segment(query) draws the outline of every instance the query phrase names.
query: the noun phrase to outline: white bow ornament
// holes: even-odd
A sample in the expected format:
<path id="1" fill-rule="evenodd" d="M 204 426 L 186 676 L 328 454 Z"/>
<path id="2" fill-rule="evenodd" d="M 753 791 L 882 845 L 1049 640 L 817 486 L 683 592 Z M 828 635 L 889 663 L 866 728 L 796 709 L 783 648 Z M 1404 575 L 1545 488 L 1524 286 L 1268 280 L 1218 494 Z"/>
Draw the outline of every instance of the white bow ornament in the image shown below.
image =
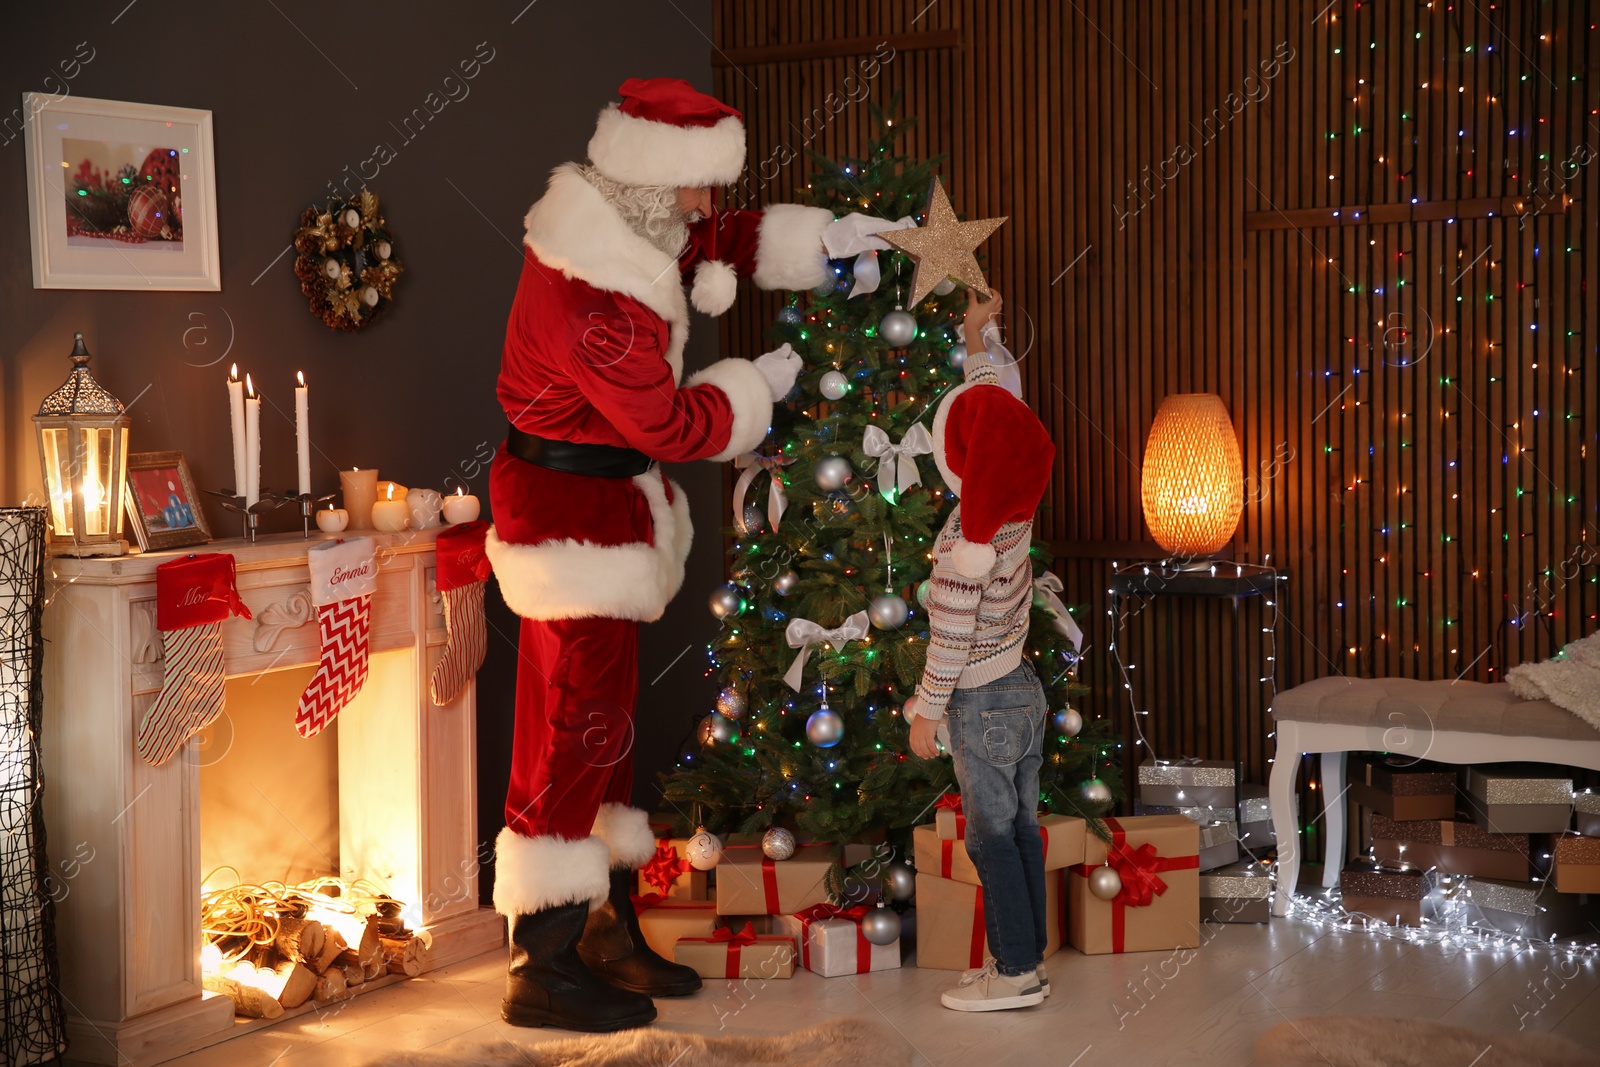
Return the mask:
<path id="1" fill-rule="evenodd" d="M 770 475 L 767 509 L 768 520 L 772 531 L 777 532 L 788 503 L 780 475 L 780 469 L 796 461 L 792 458 L 777 456 L 764 456 L 751 452 L 734 457 L 734 466 L 742 472 L 734 486 L 732 501 L 733 522 L 736 529 L 743 528 L 746 493 L 756 476 L 764 470 Z"/>
<path id="2" fill-rule="evenodd" d="M 1052 624 L 1072 645 L 1076 652 L 1081 652 L 1083 635 L 1078 625 L 1066 608 L 1059 595 L 1064 589 L 1061 579 L 1052 572 L 1047 572 L 1034 580 L 1035 593 L 1044 603 L 1044 607 L 1056 616 Z"/>
<path id="3" fill-rule="evenodd" d="M 796 693 L 802 689 L 802 674 L 813 644 L 830 643 L 837 649 L 842 649 L 847 642 L 865 637 L 870 631 L 869 615 L 865 609 L 849 617 L 838 628 L 828 629 L 813 621 L 801 618 L 792 619 L 786 627 L 785 636 L 789 646 L 800 650 L 783 679 Z"/>
<path id="4" fill-rule="evenodd" d="M 916 485 L 921 484 L 920 473 L 914 456 L 933 453 L 933 441 L 927 428 L 919 422 L 911 426 L 898 444 L 892 442 L 887 433 L 878 426 L 868 426 L 864 434 L 862 450 L 879 461 L 878 472 L 879 492 L 887 499 L 891 499 L 897 494 L 903 494 Z"/>

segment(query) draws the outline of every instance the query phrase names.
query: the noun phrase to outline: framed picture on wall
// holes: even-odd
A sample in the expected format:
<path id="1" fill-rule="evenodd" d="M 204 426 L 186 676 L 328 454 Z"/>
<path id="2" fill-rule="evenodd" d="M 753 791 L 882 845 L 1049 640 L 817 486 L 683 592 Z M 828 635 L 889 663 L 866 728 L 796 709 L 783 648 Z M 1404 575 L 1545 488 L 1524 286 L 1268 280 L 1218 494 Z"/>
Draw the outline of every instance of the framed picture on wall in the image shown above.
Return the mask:
<path id="1" fill-rule="evenodd" d="M 220 290 L 211 111 L 25 92 L 23 108 L 35 288 L 162 290 Z"/>
<path id="2" fill-rule="evenodd" d="M 142 552 L 207 543 L 211 538 L 189 468 L 181 451 L 130 454 L 127 463 L 126 511 Z"/>

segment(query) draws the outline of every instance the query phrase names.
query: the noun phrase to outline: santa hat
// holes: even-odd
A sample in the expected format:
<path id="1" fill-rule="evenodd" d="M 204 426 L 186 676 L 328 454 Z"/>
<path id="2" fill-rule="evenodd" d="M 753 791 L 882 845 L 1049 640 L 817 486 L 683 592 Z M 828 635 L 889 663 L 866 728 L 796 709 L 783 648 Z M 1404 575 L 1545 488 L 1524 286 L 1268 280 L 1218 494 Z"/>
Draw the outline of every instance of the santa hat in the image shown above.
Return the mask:
<path id="1" fill-rule="evenodd" d="M 951 556 L 958 572 L 976 580 L 987 576 L 997 557 L 991 542 L 1003 524 L 1031 520 L 1045 495 L 1056 450 L 1048 432 L 1030 408 L 1001 385 L 994 366 L 981 360 L 968 363 L 967 381 L 950 392 L 937 411 L 933 424 L 934 458 L 947 486 L 960 498 L 962 536 Z"/>
<path id="2" fill-rule="evenodd" d="M 740 112 L 693 88 L 688 82 L 673 78 L 629 79 L 620 86 L 621 103 L 609 104 L 601 113 L 587 152 L 593 165 L 603 176 L 626 185 L 695 188 L 733 183 L 743 171 L 745 160 L 745 132 Z"/>

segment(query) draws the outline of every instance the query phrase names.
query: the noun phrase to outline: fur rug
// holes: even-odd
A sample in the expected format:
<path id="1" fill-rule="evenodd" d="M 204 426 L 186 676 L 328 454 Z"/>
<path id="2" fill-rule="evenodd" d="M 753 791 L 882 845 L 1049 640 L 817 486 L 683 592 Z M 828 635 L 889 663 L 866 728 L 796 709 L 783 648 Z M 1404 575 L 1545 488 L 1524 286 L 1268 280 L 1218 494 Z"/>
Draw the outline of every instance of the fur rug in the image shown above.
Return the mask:
<path id="1" fill-rule="evenodd" d="M 1563 1039 L 1530 1032 L 1490 1035 L 1424 1020 L 1396 1018 L 1350 1017 L 1304 1017 L 1275 1026 L 1258 1041 L 1253 1060 L 1255 1067 L 1468 1067 L 1600 1067 L 1600 1058 Z"/>
<path id="2" fill-rule="evenodd" d="M 1515 693 L 1526 700 L 1547 700 L 1577 715 L 1600 730 L 1600 632 L 1569 643 L 1556 657 L 1535 663 L 1518 665 L 1507 672 L 1505 679 Z"/>
<path id="3" fill-rule="evenodd" d="M 865 1019 L 847 1018 L 784 1035 L 768 1037 L 708 1037 L 674 1032 L 654 1027 L 533 1044 L 464 1039 L 421 1051 L 396 1051 L 369 1062 L 366 1067 L 664 1067 L 669 1064 L 678 1067 L 812 1067 L 819 1064 L 873 1064 L 896 1067 L 910 1063 L 910 1050 L 878 1023 Z"/>

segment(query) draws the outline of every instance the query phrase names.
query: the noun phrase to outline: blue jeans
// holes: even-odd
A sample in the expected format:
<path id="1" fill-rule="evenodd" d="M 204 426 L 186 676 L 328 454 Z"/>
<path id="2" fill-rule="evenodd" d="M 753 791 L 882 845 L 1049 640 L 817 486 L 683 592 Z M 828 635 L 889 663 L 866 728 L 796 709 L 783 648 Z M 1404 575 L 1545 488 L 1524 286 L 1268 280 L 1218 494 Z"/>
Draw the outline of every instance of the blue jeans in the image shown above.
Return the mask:
<path id="1" fill-rule="evenodd" d="M 984 888 L 984 912 L 989 949 L 1001 973 L 1012 976 L 1030 971 L 1042 960 L 1047 938 L 1043 851 L 1037 815 L 1046 705 L 1044 691 L 1031 665 L 1025 662 L 1002 678 L 979 687 L 954 690 L 947 713 L 954 768 L 961 791 L 966 822 L 965 846 Z"/>

